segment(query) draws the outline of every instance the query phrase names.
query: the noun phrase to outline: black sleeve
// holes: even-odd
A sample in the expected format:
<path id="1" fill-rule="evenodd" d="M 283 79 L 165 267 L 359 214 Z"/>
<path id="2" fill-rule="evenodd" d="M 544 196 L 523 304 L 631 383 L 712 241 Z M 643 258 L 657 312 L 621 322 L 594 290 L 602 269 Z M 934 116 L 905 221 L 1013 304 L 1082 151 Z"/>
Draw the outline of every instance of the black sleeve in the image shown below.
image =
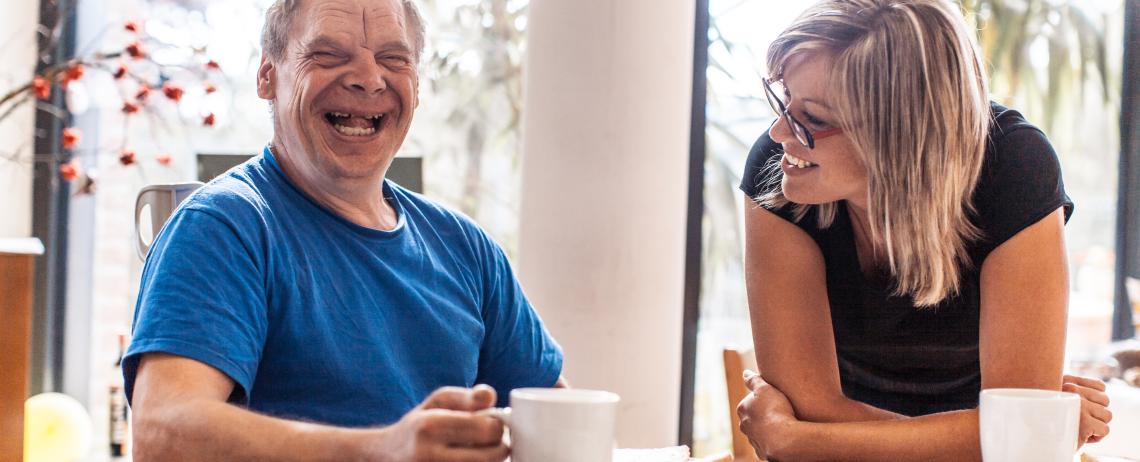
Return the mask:
<path id="1" fill-rule="evenodd" d="M 755 197 L 770 190 L 766 185 L 771 184 L 764 175 L 770 170 L 764 167 L 784 153 L 782 146 L 771 139 L 766 130 L 752 146 L 747 159 L 739 189 L 750 197 Z"/>
<path id="2" fill-rule="evenodd" d="M 982 244 L 983 257 L 1026 228 L 1063 206 L 1066 223 L 1073 212 L 1074 204 L 1065 191 L 1058 157 L 1047 137 L 1039 130 L 1031 126 L 1021 126 L 1008 131 L 999 139 L 985 162 L 974 201 L 978 214 L 978 224 L 984 233 Z"/>

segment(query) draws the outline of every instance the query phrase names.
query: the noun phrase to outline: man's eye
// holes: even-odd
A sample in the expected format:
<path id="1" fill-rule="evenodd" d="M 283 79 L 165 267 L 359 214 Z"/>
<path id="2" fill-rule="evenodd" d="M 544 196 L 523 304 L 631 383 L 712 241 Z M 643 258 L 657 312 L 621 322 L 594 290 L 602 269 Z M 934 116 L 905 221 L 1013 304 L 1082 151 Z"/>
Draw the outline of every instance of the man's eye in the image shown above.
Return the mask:
<path id="1" fill-rule="evenodd" d="M 408 58 L 401 56 L 386 56 L 381 58 L 384 62 L 392 64 L 403 65 L 409 64 L 411 62 Z"/>

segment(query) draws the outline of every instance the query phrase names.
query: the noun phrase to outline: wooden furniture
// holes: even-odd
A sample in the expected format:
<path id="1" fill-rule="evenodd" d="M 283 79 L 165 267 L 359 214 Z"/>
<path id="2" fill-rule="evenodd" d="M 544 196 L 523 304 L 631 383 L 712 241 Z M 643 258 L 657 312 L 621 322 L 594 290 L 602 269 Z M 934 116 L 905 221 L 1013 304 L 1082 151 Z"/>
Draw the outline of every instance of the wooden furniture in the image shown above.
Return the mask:
<path id="1" fill-rule="evenodd" d="M 38 239 L 0 239 L 0 390 L 0 461 L 18 461 L 23 459 L 24 405 L 28 395 L 29 364 L 34 261 L 36 256 L 43 253 L 43 246 Z"/>
<path id="2" fill-rule="evenodd" d="M 749 392 L 743 381 L 743 371 L 747 369 L 758 371 L 755 355 L 753 349 L 737 349 L 725 348 L 723 352 L 723 358 L 727 390 L 729 414 L 731 422 L 734 460 L 738 461 L 753 462 L 761 460 L 757 455 L 748 440 L 739 429 L 740 421 L 736 408 Z"/>

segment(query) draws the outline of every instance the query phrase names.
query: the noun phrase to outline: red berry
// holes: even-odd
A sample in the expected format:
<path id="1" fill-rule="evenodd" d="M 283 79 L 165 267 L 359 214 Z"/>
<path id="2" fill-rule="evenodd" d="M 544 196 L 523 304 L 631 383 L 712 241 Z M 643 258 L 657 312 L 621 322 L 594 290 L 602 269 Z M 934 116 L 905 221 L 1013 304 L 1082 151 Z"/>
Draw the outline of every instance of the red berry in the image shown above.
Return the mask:
<path id="1" fill-rule="evenodd" d="M 146 57 L 146 52 L 143 46 L 139 42 L 135 41 L 127 45 L 125 50 L 132 58 L 139 59 Z"/>
<path id="2" fill-rule="evenodd" d="M 119 157 L 119 161 L 122 165 L 127 166 L 134 164 L 136 161 L 136 153 L 132 150 L 124 149 Z"/>
<path id="3" fill-rule="evenodd" d="M 61 178 L 65 181 L 69 182 L 73 181 L 78 178 L 79 174 L 79 170 L 73 162 L 69 162 L 60 165 L 59 170 Z"/>
<path id="4" fill-rule="evenodd" d="M 183 95 L 183 91 L 181 87 L 168 82 L 163 85 L 162 90 L 165 96 L 170 99 L 176 102 L 180 101 Z"/>
<path id="5" fill-rule="evenodd" d="M 80 130 L 73 128 L 64 128 L 61 137 L 61 144 L 64 149 L 71 149 L 78 145 L 81 138 L 81 134 Z"/>
<path id="6" fill-rule="evenodd" d="M 32 87 L 33 91 L 37 98 L 44 100 L 49 99 L 51 92 L 51 85 L 45 78 L 36 76 L 33 80 Z"/>

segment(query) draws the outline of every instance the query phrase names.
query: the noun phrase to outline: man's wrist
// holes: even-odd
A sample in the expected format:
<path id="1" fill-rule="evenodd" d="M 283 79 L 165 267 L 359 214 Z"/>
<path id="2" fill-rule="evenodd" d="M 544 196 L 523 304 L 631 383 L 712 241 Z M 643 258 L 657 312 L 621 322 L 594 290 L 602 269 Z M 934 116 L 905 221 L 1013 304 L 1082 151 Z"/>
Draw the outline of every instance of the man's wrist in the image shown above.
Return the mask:
<path id="1" fill-rule="evenodd" d="M 381 450 L 388 433 L 387 428 L 356 429 L 344 428 L 330 428 L 326 441 L 332 443 L 325 448 L 327 457 L 320 460 L 359 461 L 368 461 L 389 462 L 387 451 Z M 379 453 L 381 459 L 376 459 Z"/>

